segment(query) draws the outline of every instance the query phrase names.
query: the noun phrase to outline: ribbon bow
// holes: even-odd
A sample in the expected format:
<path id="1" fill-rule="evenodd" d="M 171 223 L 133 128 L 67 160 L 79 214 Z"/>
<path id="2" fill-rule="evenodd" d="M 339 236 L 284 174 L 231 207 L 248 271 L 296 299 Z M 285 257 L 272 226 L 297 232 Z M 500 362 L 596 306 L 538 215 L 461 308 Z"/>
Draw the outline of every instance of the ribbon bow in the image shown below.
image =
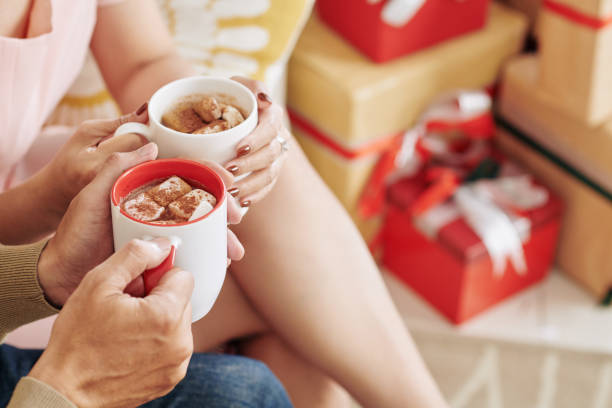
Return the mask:
<path id="1" fill-rule="evenodd" d="M 432 155 L 447 155 L 447 160 L 453 160 L 453 154 L 444 143 L 436 143 L 434 139 L 424 142 L 420 142 L 425 135 L 432 133 L 439 133 L 457 130 L 472 140 L 480 140 L 492 138 L 495 128 L 491 110 L 492 101 L 489 95 L 482 91 L 459 91 L 441 97 L 428 108 L 421 116 L 414 127 L 394 140 L 388 150 L 384 152 L 375 167 L 358 203 L 358 209 L 361 216 L 369 218 L 380 214 L 384 206 L 386 185 L 393 180 L 403 176 L 416 173 L 422 162 Z M 442 182 L 458 186 L 458 182 L 453 183 L 448 172 L 440 172 Z M 473 151 L 467 153 L 475 154 L 479 157 L 483 155 L 477 150 L 482 148 L 482 144 L 477 143 L 472 146 Z M 465 160 L 466 152 L 463 152 L 461 160 Z M 440 196 L 436 200 L 444 197 Z"/>
<path id="2" fill-rule="evenodd" d="M 522 275 L 528 272 L 522 243 L 527 240 L 530 234 L 530 223 L 528 218 L 520 216 L 520 213 L 542 206 L 548 201 L 548 192 L 543 188 L 535 185 L 529 175 L 499 177 L 492 180 L 481 180 L 461 186 L 452 195 L 452 203 L 442 203 L 430 209 L 422 215 L 415 218 L 415 225 L 429 236 L 435 236 L 438 230 L 461 216 L 482 241 L 492 261 L 493 273 L 500 278 L 505 273 L 507 261 L 511 263 L 518 274 Z"/>

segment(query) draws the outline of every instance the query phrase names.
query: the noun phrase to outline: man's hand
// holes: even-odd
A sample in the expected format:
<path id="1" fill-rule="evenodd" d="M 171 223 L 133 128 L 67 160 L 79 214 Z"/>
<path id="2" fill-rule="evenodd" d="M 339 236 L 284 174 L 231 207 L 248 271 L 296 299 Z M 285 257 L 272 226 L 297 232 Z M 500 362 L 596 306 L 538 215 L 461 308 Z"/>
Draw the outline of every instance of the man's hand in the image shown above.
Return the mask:
<path id="1" fill-rule="evenodd" d="M 115 153 L 109 157 L 95 179 L 81 191 L 71 203 L 56 232 L 41 255 L 38 266 L 39 280 L 48 300 L 58 306 L 62 306 L 79 284 L 85 273 L 97 266 L 113 253 L 113 240 L 109 196 L 113 184 L 124 171 L 140 163 L 154 159 L 157 155 L 157 148 L 155 144 L 150 143 L 135 151 L 126 153 Z M 228 256 L 233 260 L 240 260 L 244 254 L 244 249 L 234 234 L 228 228 Z M 136 296 L 143 296 L 145 292 L 142 276 L 138 276 L 127 288 L 127 293 Z M 235 223 L 240 220 L 239 208 L 229 200 L 228 211 L 228 221 Z M 227 184 L 233 177 L 221 167 L 213 163 L 205 163 L 218 172 Z"/>
<path id="2" fill-rule="evenodd" d="M 58 306 L 62 306 L 79 284 L 84 275 L 108 258 L 113 252 L 113 240 L 109 196 L 112 186 L 117 178 L 126 170 L 138 164 L 155 159 L 157 155 L 157 146 L 151 143 L 133 152 L 125 153 L 115 153 L 109 157 L 96 178 L 79 193 L 71 203 L 56 232 L 41 255 L 38 267 L 40 283 L 49 301 Z M 141 277 L 131 287 L 134 295 L 144 295 L 144 286 Z"/>
<path id="3" fill-rule="evenodd" d="M 185 375 L 193 349 L 190 300 L 193 288 L 193 278 L 191 273 L 177 269 L 169 271 L 147 298 L 136 298 L 124 293 L 125 287 L 144 271 L 160 264 L 170 252 L 170 242 L 164 238 L 149 242 L 134 240 L 102 264 L 88 273 L 65 305 L 53 327 L 49 345 L 29 375 L 49 385 L 80 407 L 130 407 L 140 405 L 170 392 Z"/>

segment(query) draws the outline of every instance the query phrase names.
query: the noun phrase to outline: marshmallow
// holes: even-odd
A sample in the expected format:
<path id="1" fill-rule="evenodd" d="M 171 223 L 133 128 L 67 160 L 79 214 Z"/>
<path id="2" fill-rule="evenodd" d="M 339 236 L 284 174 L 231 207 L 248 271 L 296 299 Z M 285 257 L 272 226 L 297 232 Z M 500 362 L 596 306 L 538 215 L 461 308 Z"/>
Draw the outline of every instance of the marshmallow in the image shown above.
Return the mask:
<path id="1" fill-rule="evenodd" d="M 205 124 L 192 107 L 194 104 L 190 101 L 179 103 L 162 117 L 162 124 L 176 131 L 186 133 L 190 133 L 202 127 Z"/>
<path id="2" fill-rule="evenodd" d="M 191 191 L 192 189 L 190 185 L 180 178 L 176 176 L 173 176 L 160 184 L 148 190 L 147 193 L 156 203 L 163 207 L 166 206 L 175 200 Z"/>
<path id="3" fill-rule="evenodd" d="M 217 200 L 212 194 L 200 189 L 195 189 L 179 198 L 168 205 L 168 211 L 176 217 L 187 220 L 191 220 L 199 218 L 207 214 L 214 209 Z"/>
<path id="4" fill-rule="evenodd" d="M 126 201 L 123 206 L 125 212 L 132 217 L 138 220 L 148 222 L 158 219 L 162 214 L 164 212 L 165 208 L 159 205 L 150 197 L 144 193 L 140 193 L 136 198 Z"/>
<path id="5" fill-rule="evenodd" d="M 209 123 L 214 121 L 220 119 L 222 115 L 222 111 L 220 106 L 216 99 L 212 97 L 205 97 L 198 103 L 194 104 L 193 110 L 206 122 Z"/>
<path id="6" fill-rule="evenodd" d="M 219 132 L 224 131 L 230 128 L 229 124 L 224 120 L 216 120 L 208 124 L 193 132 L 195 134 L 210 134 Z"/>
<path id="7" fill-rule="evenodd" d="M 226 105 L 223 110 L 222 117 L 227 123 L 230 129 L 238 125 L 244 121 L 244 117 L 238 109 L 230 105 Z"/>

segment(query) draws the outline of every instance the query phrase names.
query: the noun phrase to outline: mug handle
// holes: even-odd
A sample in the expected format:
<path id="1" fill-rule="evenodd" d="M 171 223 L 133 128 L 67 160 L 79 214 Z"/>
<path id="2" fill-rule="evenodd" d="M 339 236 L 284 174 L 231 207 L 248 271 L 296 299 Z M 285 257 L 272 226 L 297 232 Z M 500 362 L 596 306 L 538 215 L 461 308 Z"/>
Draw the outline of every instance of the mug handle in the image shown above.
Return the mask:
<path id="1" fill-rule="evenodd" d="M 144 124 L 135 122 L 129 122 L 120 126 L 114 133 L 114 137 L 119 136 L 126 134 L 132 133 L 141 135 L 151 142 L 153 139 L 153 135 L 150 127 Z"/>
<path id="2" fill-rule="evenodd" d="M 147 270 L 143 273 L 144 286 L 145 290 L 145 296 L 148 296 L 152 290 L 156 287 L 163 276 L 174 267 L 176 254 L 176 246 L 172 244 L 170 252 L 166 259 L 158 266 L 154 268 Z"/>

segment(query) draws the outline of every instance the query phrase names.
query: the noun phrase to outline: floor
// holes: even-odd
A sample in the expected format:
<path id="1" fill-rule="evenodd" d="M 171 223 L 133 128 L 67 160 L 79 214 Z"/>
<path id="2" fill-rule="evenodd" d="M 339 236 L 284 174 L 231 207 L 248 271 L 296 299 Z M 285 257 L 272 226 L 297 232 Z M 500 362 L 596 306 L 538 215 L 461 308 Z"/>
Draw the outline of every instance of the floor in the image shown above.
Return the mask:
<path id="1" fill-rule="evenodd" d="M 593 298 L 560 273 L 554 272 L 544 283 L 523 292 L 484 313 L 459 327 L 453 326 L 409 289 L 390 275 L 384 275 L 387 285 L 429 368 L 453 408 L 612 408 L 612 309 L 598 306 Z"/>

